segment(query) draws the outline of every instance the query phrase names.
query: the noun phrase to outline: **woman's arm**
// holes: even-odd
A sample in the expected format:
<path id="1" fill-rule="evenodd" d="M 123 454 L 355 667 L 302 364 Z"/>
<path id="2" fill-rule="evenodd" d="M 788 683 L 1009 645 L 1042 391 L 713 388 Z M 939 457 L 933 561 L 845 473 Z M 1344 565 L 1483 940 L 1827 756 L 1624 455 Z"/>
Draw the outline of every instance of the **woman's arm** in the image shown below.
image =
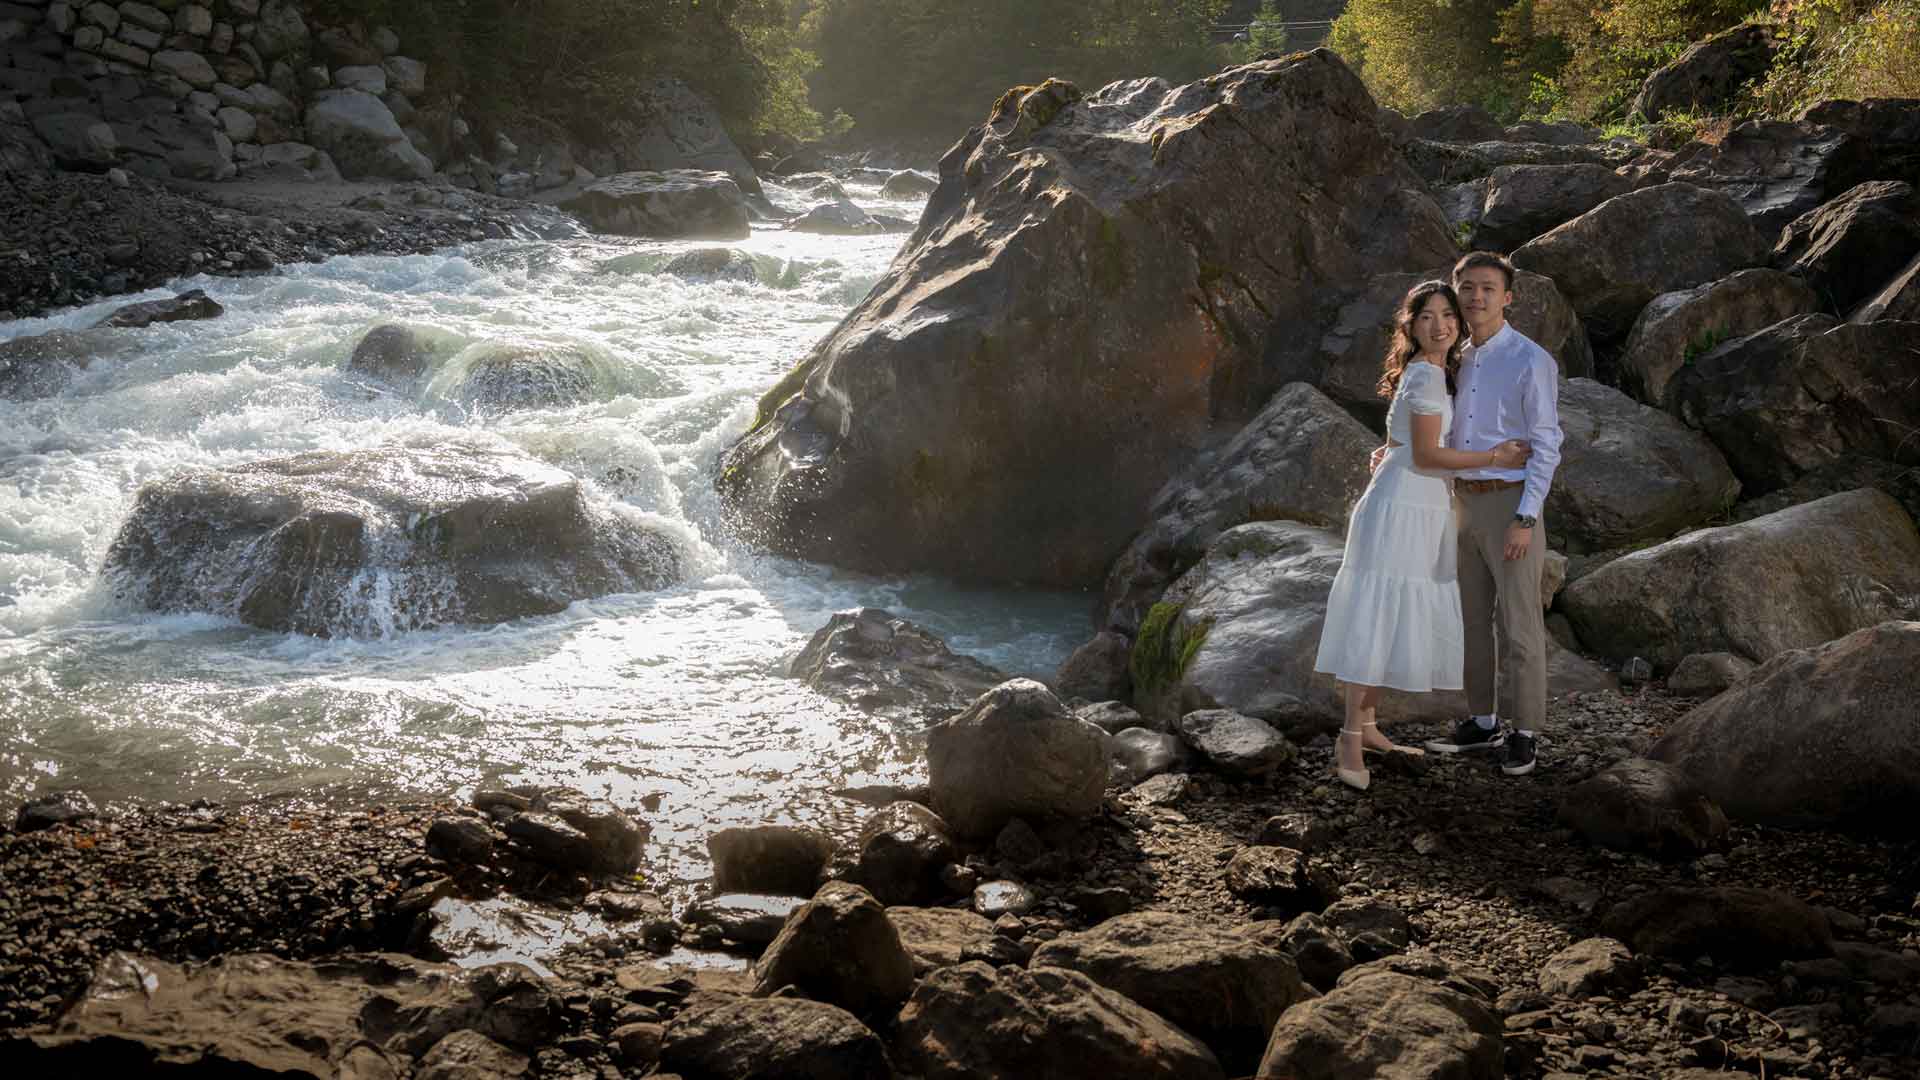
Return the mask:
<path id="1" fill-rule="evenodd" d="M 1439 414 L 1414 412 L 1411 416 L 1412 457 L 1417 467 L 1428 470 L 1449 470 L 1460 471 L 1506 465 L 1499 451 L 1467 451 L 1445 448 L 1440 445 L 1442 434 L 1442 418 Z"/>

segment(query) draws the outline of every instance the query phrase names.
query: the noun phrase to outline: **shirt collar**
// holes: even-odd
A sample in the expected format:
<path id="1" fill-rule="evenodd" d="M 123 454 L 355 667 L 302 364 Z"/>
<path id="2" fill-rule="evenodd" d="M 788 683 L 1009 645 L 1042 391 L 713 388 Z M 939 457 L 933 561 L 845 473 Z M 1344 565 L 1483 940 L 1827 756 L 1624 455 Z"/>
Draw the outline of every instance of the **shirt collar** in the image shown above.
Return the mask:
<path id="1" fill-rule="evenodd" d="M 1476 355 L 1480 352 L 1494 347 L 1513 332 L 1513 327 L 1511 321 L 1506 321 L 1500 330 L 1483 344 L 1475 345 L 1470 340 L 1467 347 Z"/>

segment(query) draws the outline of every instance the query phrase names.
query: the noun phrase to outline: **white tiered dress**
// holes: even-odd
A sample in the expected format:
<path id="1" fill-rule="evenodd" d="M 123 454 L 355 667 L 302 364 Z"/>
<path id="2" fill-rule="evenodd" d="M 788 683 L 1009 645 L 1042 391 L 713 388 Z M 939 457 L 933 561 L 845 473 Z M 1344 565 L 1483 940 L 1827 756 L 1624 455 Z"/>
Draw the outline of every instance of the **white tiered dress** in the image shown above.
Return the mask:
<path id="1" fill-rule="evenodd" d="M 1443 371 L 1432 363 L 1418 362 L 1408 365 L 1388 412 L 1389 439 L 1401 445 L 1391 448 L 1350 517 L 1343 561 L 1330 593 L 1315 669 L 1350 684 L 1416 692 L 1462 688 L 1464 637 L 1456 565 L 1457 537 L 1446 471 L 1417 469 L 1413 463 L 1411 425 L 1413 414 L 1439 415 L 1443 434 L 1451 430 L 1452 409 Z"/>

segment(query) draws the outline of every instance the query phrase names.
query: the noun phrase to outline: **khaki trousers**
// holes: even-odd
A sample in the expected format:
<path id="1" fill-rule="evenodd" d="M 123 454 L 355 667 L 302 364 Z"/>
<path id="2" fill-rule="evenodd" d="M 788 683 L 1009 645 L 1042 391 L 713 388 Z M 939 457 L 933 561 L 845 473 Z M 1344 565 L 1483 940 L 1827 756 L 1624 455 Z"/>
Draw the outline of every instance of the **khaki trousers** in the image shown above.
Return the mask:
<path id="1" fill-rule="evenodd" d="M 1547 697 L 1546 634 L 1541 596 L 1541 582 L 1546 544 L 1544 519 L 1535 526 L 1526 556 L 1509 562 L 1504 556 L 1505 538 L 1524 491 L 1519 486 L 1477 494 L 1457 490 L 1455 504 L 1458 529 L 1458 576 L 1464 625 L 1464 682 L 1471 712 L 1476 715 L 1495 713 L 1521 731 L 1535 731 L 1544 723 Z"/>

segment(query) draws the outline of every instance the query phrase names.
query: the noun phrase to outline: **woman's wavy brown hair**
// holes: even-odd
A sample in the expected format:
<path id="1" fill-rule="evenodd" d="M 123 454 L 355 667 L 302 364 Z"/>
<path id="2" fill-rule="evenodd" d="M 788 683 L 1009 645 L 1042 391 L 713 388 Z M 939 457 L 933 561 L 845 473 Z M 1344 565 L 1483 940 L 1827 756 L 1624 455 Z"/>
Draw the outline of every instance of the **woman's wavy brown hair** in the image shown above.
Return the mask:
<path id="1" fill-rule="evenodd" d="M 1457 327 L 1456 338 L 1448 352 L 1444 366 L 1448 393 L 1455 392 L 1455 382 L 1466 337 L 1465 322 L 1457 295 L 1449 283 L 1435 279 L 1417 284 L 1407 293 L 1399 307 L 1377 388 L 1380 397 L 1392 398 L 1409 363 L 1419 350 L 1412 333 L 1414 319 L 1429 300 L 1436 295 L 1442 296 L 1455 315 Z"/>

